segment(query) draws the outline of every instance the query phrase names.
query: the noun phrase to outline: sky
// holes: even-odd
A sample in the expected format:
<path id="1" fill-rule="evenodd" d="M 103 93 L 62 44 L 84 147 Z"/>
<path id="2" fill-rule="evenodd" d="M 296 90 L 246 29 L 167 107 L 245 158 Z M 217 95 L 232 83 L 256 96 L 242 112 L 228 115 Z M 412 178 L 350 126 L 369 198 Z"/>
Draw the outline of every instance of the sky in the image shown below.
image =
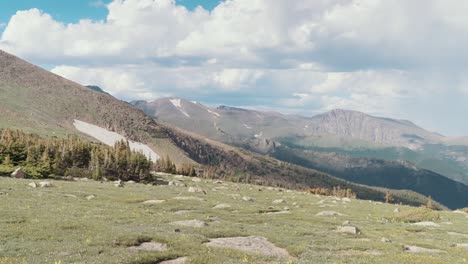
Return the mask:
<path id="1" fill-rule="evenodd" d="M 410 120 L 427 129 L 451 136 L 468 135 L 468 123 L 466 117 L 468 106 L 468 2 L 452 0 L 227 0 L 70 0 L 16 0 L 1 2 L 0 7 L 0 48 L 60 75 L 85 85 L 97 85 L 122 100 L 150 100 L 161 97 L 176 96 L 212 105 L 221 104 L 310 116 L 337 108 L 355 110 L 375 115 Z"/>

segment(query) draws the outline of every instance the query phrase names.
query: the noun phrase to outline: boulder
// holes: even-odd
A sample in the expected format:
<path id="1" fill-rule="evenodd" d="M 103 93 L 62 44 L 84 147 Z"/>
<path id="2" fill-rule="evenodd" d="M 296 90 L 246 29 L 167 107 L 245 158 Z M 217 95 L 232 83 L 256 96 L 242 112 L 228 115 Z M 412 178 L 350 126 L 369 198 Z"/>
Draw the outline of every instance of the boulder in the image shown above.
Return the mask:
<path id="1" fill-rule="evenodd" d="M 421 222 L 413 223 L 412 225 L 418 226 L 429 227 L 440 227 L 440 225 L 430 221 L 425 221 Z"/>
<path id="2" fill-rule="evenodd" d="M 357 227 L 351 226 L 339 226 L 337 229 L 338 232 L 343 233 L 347 233 L 356 235 L 360 233 L 360 231 Z"/>
<path id="3" fill-rule="evenodd" d="M 382 236 L 381 242 L 386 243 L 391 243 L 392 241 L 390 239 L 383 237 Z"/>
<path id="4" fill-rule="evenodd" d="M 229 237 L 212 239 L 204 245 L 211 247 L 222 248 L 226 248 L 233 249 L 249 253 L 255 254 L 259 254 L 264 256 L 273 257 L 278 257 L 289 258 L 291 257 L 288 252 L 284 249 L 276 246 L 263 237 L 255 236 L 250 236 L 248 237 Z"/>
<path id="5" fill-rule="evenodd" d="M 53 187 L 53 186 L 50 182 L 46 181 L 42 181 L 44 182 L 40 182 L 39 185 L 42 189 L 43 188 Z"/>
<path id="6" fill-rule="evenodd" d="M 215 206 L 214 205 L 213 209 L 224 209 L 231 208 L 231 205 L 227 204 L 219 204 Z"/>
<path id="7" fill-rule="evenodd" d="M 95 195 L 89 195 L 85 197 L 87 200 L 91 200 L 95 198 Z"/>
<path id="8" fill-rule="evenodd" d="M 468 250 L 468 243 L 459 243 L 455 244 L 455 247 L 466 249 Z"/>
<path id="9" fill-rule="evenodd" d="M 283 203 L 287 202 L 283 199 L 278 199 L 273 201 L 272 200 L 272 204 L 277 204 Z"/>
<path id="10" fill-rule="evenodd" d="M 199 228 L 204 227 L 209 225 L 205 222 L 200 220 L 196 220 L 196 219 L 194 220 L 186 220 L 173 222 L 170 224 L 175 225 L 189 227 Z"/>
<path id="11" fill-rule="evenodd" d="M 34 182 L 32 182 L 27 185 L 33 188 L 37 188 L 37 184 Z"/>
<path id="12" fill-rule="evenodd" d="M 247 196 L 243 196 L 242 199 L 242 200 L 250 202 L 254 202 L 255 200 L 256 199 Z"/>
<path id="13" fill-rule="evenodd" d="M 159 252 L 167 250 L 167 246 L 165 244 L 154 242 L 145 242 L 137 246 L 135 246 L 129 247 L 132 249 L 146 251 L 154 251 Z"/>
<path id="14" fill-rule="evenodd" d="M 189 187 L 188 192 L 195 193 L 202 193 L 206 194 L 206 192 L 202 189 L 198 187 Z"/>
<path id="15" fill-rule="evenodd" d="M 114 185 L 117 187 L 124 187 L 124 182 L 119 179 L 120 180 L 114 181 Z"/>
<path id="16" fill-rule="evenodd" d="M 166 201 L 164 200 L 148 200 L 141 203 L 144 204 L 151 205 L 156 204 L 160 204 Z"/>
<path id="17" fill-rule="evenodd" d="M 22 170 L 21 168 L 17 168 L 14 172 L 11 173 L 11 177 L 18 178 L 18 179 L 22 179 L 26 177 L 26 175 Z"/>
<path id="18" fill-rule="evenodd" d="M 323 216 L 327 217 L 336 216 L 344 216 L 344 214 L 334 211 L 323 211 L 318 213 L 317 212 L 316 216 Z"/>
<path id="19" fill-rule="evenodd" d="M 174 181 L 169 181 L 168 185 L 171 186 L 182 187 L 186 187 L 186 184 L 181 181 L 176 180 Z"/>
<path id="20" fill-rule="evenodd" d="M 437 249 L 430 249 L 416 246 L 406 245 L 405 244 L 404 248 L 406 252 L 413 253 L 421 253 L 436 254 L 441 253 L 444 251 Z"/>

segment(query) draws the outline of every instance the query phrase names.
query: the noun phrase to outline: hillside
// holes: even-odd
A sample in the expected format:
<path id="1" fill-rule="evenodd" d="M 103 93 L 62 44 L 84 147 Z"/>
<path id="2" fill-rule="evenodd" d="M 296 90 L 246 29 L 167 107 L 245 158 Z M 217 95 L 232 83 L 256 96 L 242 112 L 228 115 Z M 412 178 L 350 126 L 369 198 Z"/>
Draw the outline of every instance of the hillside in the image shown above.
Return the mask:
<path id="1" fill-rule="evenodd" d="M 467 255 L 466 243 L 468 238 L 467 227 L 468 213 L 446 211 L 438 212 L 418 208 L 335 197 L 328 197 L 281 189 L 168 175 L 158 175 L 162 180 L 179 184 L 152 186 L 128 183 L 119 189 L 112 182 L 98 183 L 91 181 L 50 181 L 53 187 L 45 188 L 33 188 L 29 186 L 32 181 L 7 178 L 0 178 L 0 204 L 2 233 L 0 256 L 9 263 L 157 263 L 170 264 L 161 261 L 179 259 L 181 263 L 204 264 L 233 263 L 395 263 L 462 263 Z M 206 193 L 190 192 L 190 187 L 200 189 Z M 358 228 L 358 232 L 353 235 L 354 227 Z"/>
<path id="2" fill-rule="evenodd" d="M 68 134 L 75 134 L 111 145 L 113 140 L 128 139 L 137 146 L 149 147 L 160 157 L 169 156 L 177 165 L 190 164 L 200 166 L 200 176 L 218 178 L 226 178 L 237 181 L 259 183 L 301 189 L 321 187 L 331 189 L 337 186 L 350 189 L 361 198 L 383 200 L 386 191 L 361 185 L 350 183 L 321 172 L 281 162 L 272 158 L 256 154 L 230 146 L 156 122 L 141 111 L 108 95 L 89 89 L 51 73 L 4 52 L 0 52 L 0 128 L 4 127 L 23 130 L 46 136 L 62 137 Z M 403 194 L 394 192 L 395 200 L 403 203 L 416 205 L 426 203 L 426 197 L 410 192 Z"/>

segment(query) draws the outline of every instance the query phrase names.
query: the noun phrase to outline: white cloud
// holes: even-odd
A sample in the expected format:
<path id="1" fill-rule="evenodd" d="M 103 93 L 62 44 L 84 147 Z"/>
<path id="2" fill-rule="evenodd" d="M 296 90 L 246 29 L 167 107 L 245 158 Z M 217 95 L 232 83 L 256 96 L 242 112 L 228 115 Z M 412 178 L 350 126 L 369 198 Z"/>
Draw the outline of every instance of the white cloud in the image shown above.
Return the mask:
<path id="1" fill-rule="evenodd" d="M 231 0 L 222 2 L 213 10 L 209 12 L 200 7 L 190 11 L 171 0 L 115 0 L 106 6 L 108 14 L 104 21 L 81 20 L 77 23 L 66 24 L 37 9 L 18 11 L 10 20 L 0 40 L 0 48 L 40 64 L 60 65 L 52 71 L 84 84 L 97 84 L 122 99 L 147 99 L 166 95 L 189 96 L 221 103 L 228 101 L 243 105 L 263 105 L 297 112 L 327 110 L 333 108 L 346 108 L 399 117 L 407 115 L 429 125 L 433 116 L 424 115 L 424 110 L 441 99 L 468 98 L 467 60 L 468 53 L 464 52 L 468 43 L 468 3 L 452 0 L 312 0 L 295 1 L 279 0 Z M 448 104 L 444 110 L 448 115 L 468 110 Z M 462 126 L 468 132 L 468 125 Z"/>

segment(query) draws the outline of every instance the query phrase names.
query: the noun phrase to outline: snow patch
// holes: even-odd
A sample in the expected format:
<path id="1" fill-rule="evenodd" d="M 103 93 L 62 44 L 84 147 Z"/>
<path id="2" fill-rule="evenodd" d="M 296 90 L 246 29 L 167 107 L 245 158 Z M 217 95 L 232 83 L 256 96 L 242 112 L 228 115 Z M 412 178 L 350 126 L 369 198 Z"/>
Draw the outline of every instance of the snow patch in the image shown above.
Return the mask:
<path id="1" fill-rule="evenodd" d="M 182 109 L 181 99 L 177 98 L 178 99 L 170 99 L 170 102 L 183 114 L 188 117 L 190 117 L 190 115 L 184 111 L 183 107 Z"/>
<path id="2" fill-rule="evenodd" d="M 220 117 L 220 114 L 216 112 L 209 109 L 207 109 L 208 112 L 218 117 Z"/>
<path id="3" fill-rule="evenodd" d="M 243 126 L 248 129 L 252 129 L 253 128 L 244 123 Z"/>
<path id="4" fill-rule="evenodd" d="M 78 120 L 75 119 L 73 124 L 76 129 L 81 132 L 92 137 L 105 144 L 110 146 L 114 146 L 116 142 L 123 140 L 127 140 L 125 137 L 115 132 Z M 154 152 L 149 146 L 139 142 L 128 140 L 130 147 L 133 151 L 139 152 L 143 154 L 152 161 L 156 161 L 160 158 L 159 155 Z"/>

